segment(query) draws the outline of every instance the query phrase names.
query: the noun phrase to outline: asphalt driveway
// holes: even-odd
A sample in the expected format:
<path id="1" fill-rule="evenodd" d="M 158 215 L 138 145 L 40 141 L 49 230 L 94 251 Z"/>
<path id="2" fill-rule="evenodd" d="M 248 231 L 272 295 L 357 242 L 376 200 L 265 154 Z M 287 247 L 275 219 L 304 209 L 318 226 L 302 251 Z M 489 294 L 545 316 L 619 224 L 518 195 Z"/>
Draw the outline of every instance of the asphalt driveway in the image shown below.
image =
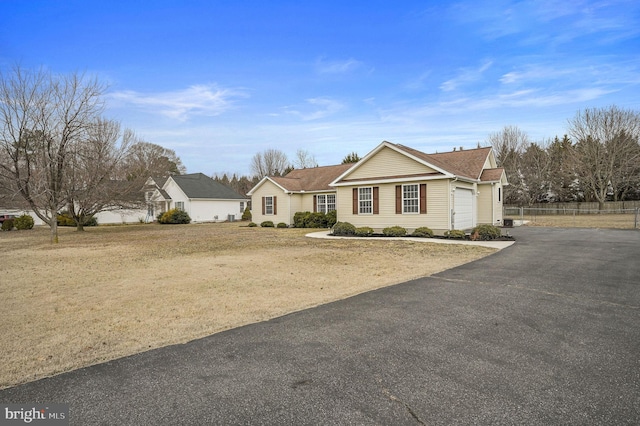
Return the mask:
<path id="1" fill-rule="evenodd" d="M 515 228 L 512 233 L 518 241 L 513 246 L 481 260 L 429 277 L 386 288 L 265 322 L 235 329 L 185 344 L 155 350 L 1 391 L 0 402 L 69 403 L 71 424 L 86 425 L 319 424 L 380 424 L 384 425 L 441 424 L 640 424 L 640 231 L 533 228 Z"/>

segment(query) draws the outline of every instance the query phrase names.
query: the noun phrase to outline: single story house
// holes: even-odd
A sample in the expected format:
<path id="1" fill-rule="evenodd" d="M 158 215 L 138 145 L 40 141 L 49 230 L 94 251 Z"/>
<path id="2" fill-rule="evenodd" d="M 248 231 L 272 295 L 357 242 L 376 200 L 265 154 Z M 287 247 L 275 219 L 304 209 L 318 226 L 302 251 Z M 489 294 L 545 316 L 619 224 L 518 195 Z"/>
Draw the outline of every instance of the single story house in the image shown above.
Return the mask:
<path id="1" fill-rule="evenodd" d="M 294 223 L 293 217 L 296 212 L 327 212 L 337 209 L 335 188 L 330 187 L 329 184 L 350 168 L 354 164 L 341 164 L 341 165 L 318 167 L 302 169 L 295 169 L 283 177 L 273 176 L 266 176 L 251 189 L 247 195 L 251 197 L 252 203 L 252 221 L 259 224 L 265 221 L 271 221 L 275 224 L 283 222 L 289 225 Z"/>
<path id="2" fill-rule="evenodd" d="M 250 199 L 226 186 L 201 173 L 177 175 L 160 178 L 150 177 L 146 182 L 144 188 L 147 211 L 146 221 L 153 221 L 158 214 L 174 208 L 180 209 L 188 213 L 193 222 L 210 222 L 231 220 L 231 221 L 240 219 Z"/>
<path id="3" fill-rule="evenodd" d="M 489 147 L 432 154 L 428 154 L 405 146 L 384 141 L 357 163 L 344 165 L 295 170 L 284 177 L 265 177 L 247 194 L 252 197 L 253 219 L 256 223 L 266 220 L 291 224 L 295 213 L 299 211 L 325 211 L 332 208 L 336 208 L 338 221 L 351 223 L 357 227 L 369 226 L 378 232 L 389 226 L 402 226 L 410 232 L 419 227 L 426 226 L 438 234 L 454 229 L 467 230 L 479 224 L 502 225 L 502 209 L 503 187 L 508 184 L 504 169 L 497 167 L 494 151 Z M 336 175 L 333 179 L 327 180 L 332 175 Z"/>
<path id="4" fill-rule="evenodd" d="M 467 230 L 479 224 L 502 225 L 502 213 L 503 187 L 508 184 L 504 169 L 497 167 L 495 156 L 491 147 L 466 150 L 462 149 L 444 153 L 428 154 L 405 146 L 384 141 L 330 184 L 336 190 L 337 216 L 339 221 L 351 223 L 357 227 L 369 226 L 378 232 L 389 226 L 402 226 L 410 232 L 419 227 L 425 226 L 430 228 L 438 235 L 450 230 Z"/>

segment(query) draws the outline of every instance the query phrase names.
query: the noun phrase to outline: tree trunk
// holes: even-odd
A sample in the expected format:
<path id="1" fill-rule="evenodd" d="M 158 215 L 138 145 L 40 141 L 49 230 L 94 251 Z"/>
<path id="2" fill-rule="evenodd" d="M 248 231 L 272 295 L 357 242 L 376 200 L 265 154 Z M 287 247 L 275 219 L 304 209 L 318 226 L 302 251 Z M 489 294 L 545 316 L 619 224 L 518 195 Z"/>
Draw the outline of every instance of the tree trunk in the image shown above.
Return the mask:
<path id="1" fill-rule="evenodd" d="M 83 220 L 78 220 L 76 230 L 82 232 L 84 231 Z"/>
<path id="2" fill-rule="evenodd" d="M 54 208 L 51 211 L 51 220 L 50 224 L 51 234 L 51 243 L 54 244 L 58 244 L 59 242 L 58 234 L 57 219 L 57 212 Z"/>

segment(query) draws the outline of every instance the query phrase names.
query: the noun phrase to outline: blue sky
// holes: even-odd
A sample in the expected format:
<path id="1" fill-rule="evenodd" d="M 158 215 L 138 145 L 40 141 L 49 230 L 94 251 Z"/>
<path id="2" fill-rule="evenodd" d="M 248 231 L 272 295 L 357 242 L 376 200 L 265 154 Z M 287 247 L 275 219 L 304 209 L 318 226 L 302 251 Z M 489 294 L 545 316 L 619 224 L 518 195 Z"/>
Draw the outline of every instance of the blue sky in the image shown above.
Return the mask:
<path id="1" fill-rule="evenodd" d="M 175 150 L 189 172 L 249 174 L 252 155 L 267 148 L 278 148 L 292 159 L 299 148 L 312 153 L 320 165 L 338 164 L 352 150 L 363 156 L 385 139 L 428 152 L 447 151 L 460 146 L 472 149 L 508 124 L 517 126 L 535 141 L 566 133 L 567 121 L 583 108 L 612 106 L 640 110 L 640 4 L 637 0 L 567 1 L 300 1 L 104 1 L 0 0 L 0 69 L 5 70 L 17 63 L 26 68 L 45 68 L 57 73 L 85 72 L 108 84 L 106 115 L 134 130 L 142 139 Z"/>

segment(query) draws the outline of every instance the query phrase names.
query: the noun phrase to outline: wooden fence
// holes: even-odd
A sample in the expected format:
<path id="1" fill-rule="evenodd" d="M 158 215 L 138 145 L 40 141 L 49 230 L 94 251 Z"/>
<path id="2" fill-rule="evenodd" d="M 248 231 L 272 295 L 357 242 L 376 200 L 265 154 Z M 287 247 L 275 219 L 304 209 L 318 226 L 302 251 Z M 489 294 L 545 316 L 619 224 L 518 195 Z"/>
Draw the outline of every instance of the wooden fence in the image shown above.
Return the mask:
<path id="1" fill-rule="evenodd" d="M 615 213 L 634 210 L 640 208 L 640 201 L 622 201 L 618 202 L 606 202 L 602 211 L 599 211 L 599 202 L 578 202 L 556 203 L 538 203 L 528 206 L 508 205 L 504 205 L 504 210 L 513 211 L 522 207 L 529 211 L 535 211 L 539 214 L 566 214 L 570 212 L 578 214 L 589 214 L 601 212 L 611 213 Z"/>

